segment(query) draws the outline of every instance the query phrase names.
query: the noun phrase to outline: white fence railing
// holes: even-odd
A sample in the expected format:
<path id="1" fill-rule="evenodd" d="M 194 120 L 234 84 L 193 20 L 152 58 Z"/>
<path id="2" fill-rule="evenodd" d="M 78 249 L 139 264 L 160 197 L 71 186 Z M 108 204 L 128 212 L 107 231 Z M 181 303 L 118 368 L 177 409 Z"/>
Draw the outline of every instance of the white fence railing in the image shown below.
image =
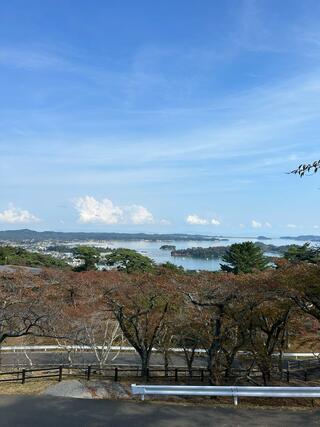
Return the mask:
<path id="1" fill-rule="evenodd" d="M 8 352 L 29 351 L 43 352 L 52 351 L 59 351 L 59 352 L 72 350 L 77 351 L 92 351 L 95 349 L 91 346 L 83 345 L 69 345 L 65 346 L 53 345 L 17 345 L 13 346 L 0 346 L 0 351 Z M 320 358 L 320 353 L 312 353 L 284 353 L 281 355 L 285 358 Z M 113 351 L 118 351 L 133 352 L 136 350 L 130 346 L 112 346 L 111 349 Z M 183 353 L 185 349 L 181 348 L 171 348 L 170 351 L 176 353 Z M 203 349 L 195 349 L 196 353 L 203 354 L 207 352 Z M 102 349 L 102 346 L 99 345 L 95 347 L 98 349 Z M 275 357 L 279 355 L 279 353 L 274 353 Z M 246 354 L 243 352 L 239 352 L 239 354 Z M 155 347 L 153 351 L 158 351 Z"/>
<path id="2" fill-rule="evenodd" d="M 268 387 L 226 386 L 173 386 L 151 385 L 131 385 L 132 394 L 141 395 L 141 399 L 144 400 L 145 395 L 156 395 L 169 396 L 173 395 L 178 396 L 228 396 L 233 397 L 235 406 L 236 404 L 237 406 L 239 397 L 267 397 L 306 398 L 320 398 L 320 387 Z"/>
<path id="3" fill-rule="evenodd" d="M 56 351 L 60 352 L 67 351 L 93 351 L 95 347 L 84 345 L 69 345 L 65 346 L 53 345 L 35 345 L 31 346 L 23 345 L 18 345 L 14 346 L 1 346 L 0 351 L 9 352 L 31 351 L 38 352 Z M 112 346 L 111 349 L 113 351 L 135 351 L 134 347 L 122 346 Z M 101 350 L 103 346 L 96 346 L 95 348 Z"/>

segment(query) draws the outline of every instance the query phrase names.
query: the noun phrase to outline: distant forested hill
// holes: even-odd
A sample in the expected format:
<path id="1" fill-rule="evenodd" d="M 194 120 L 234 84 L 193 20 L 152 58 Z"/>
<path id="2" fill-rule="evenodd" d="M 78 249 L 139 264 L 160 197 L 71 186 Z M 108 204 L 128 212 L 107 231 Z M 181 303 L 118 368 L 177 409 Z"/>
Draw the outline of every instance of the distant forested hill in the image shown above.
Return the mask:
<path id="1" fill-rule="evenodd" d="M 77 241 L 94 240 L 98 241 L 115 240 L 121 240 L 125 241 L 130 240 L 134 241 L 139 240 L 158 241 L 156 240 L 167 241 L 179 240 L 182 241 L 192 240 L 207 241 L 219 241 L 220 239 L 216 237 L 201 235 L 177 234 L 157 234 L 135 233 L 84 232 L 61 232 L 47 231 L 39 232 L 27 229 L 23 229 L 19 230 L 14 230 L 0 231 L 0 241 L 13 241 L 17 242 L 28 241 L 42 241 L 46 240 L 59 241 Z"/>
<path id="2" fill-rule="evenodd" d="M 320 236 L 314 235 L 301 235 L 299 236 L 282 236 L 281 239 L 295 240 L 300 241 L 318 242 L 320 242 Z"/>
<path id="3" fill-rule="evenodd" d="M 225 255 L 230 246 L 217 246 L 211 247 L 206 248 L 200 247 L 196 247 L 184 249 L 180 249 L 171 251 L 171 256 L 176 257 L 187 257 L 201 259 L 211 259 L 220 258 Z M 277 246 L 271 244 L 267 244 L 260 242 L 256 242 L 255 246 L 259 247 L 264 253 L 272 253 L 282 255 L 293 245 L 289 245 Z"/>

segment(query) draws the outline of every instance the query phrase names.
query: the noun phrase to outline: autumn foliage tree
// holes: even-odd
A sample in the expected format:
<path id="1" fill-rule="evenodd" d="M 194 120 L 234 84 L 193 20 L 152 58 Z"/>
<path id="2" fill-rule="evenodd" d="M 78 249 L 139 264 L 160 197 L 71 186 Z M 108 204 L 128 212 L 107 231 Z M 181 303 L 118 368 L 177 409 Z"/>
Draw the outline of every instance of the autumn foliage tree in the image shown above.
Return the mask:
<path id="1" fill-rule="evenodd" d="M 0 277 L 0 344 L 8 338 L 17 338 L 30 335 L 37 336 L 43 336 L 49 333 L 50 327 L 50 322 L 54 314 L 54 312 L 48 303 L 51 299 L 50 291 L 44 284 L 40 277 L 22 270 L 15 273 L 3 273 Z"/>
<path id="2" fill-rule="evenodd" d="M 193 366 L 196 354 L 196 350 L 203 347 L 203 339 L 202 335 L 203 329 L 203 325 L 202 320 L 199 315 L 198 308 L 189 303 L 190 304 L 181 304 L 175 312 L 171 320 L 173 337 L 176 348 L 182 348 L 190 379 L 193 375 Z"/>
<path id="3" fill-rule="evenodd" d="M 314 330 L 313 336 L 308 336 L 310 349 L 316 353 L 320 352 L 320 341 L 319 337 L 320 321 L 320 265 L 303 262 L 295 265 L 286 267 L 285 275 L 282 281 L 282 286 L 290 299 L 294 302 L 299 311 L 296 315 L 295 322 L 299 324 L 299 328 L 303 329 L 302 326 L 308 324 L 313 318 Z M 300 332 L 300 340 L 304 337 Z"/>
<path id="4" fill-rule="evenodd" d="M 199 276 L 195 287 L 192 284 L 192 289 L 186 292 L 190 302 L 197 310 L 202 326 L 200 333 L 202 345 L 205 349 L 207 353 L 208 369 L 212 384 L 220 384 L 223 375 L 225 355 L 223 350 L 226 342 L 226 333 L 229 327 L 229 311 L 238 296 L 233 285 L 236 276 L 225 273 L 219 274 L 203 274 Z"/>
<path id="5" fill-rule="evenodd" d="M 112 311 L 120 326 L 124 335 L 128 341 L 135 349 L 140 356 L 142 376 L 146 376 L 150 362 L 150 358 L 154 344 L 161 334 L 166 318 L 171 310 L 174 303 L 174 298 L 172 294 L 172 287 L 174 278 L 163 275 L 154 275 L 146 273 L 128 275 L 110 288 L 106 289 L 105 298 L 108 305 Z"/>
<path id="6" fill-rule="evenodd" d="M 292 301 L 285 296 L 282 288 L 278 286 L 277 281 L 273 274 L 266 274 L 260 278 L 259 282 L 253 287 L 252 285 L 243 292 L 243 296 L 246 300 L 247 310 L 243 317 L 242 321 L 246 326 L 248 339 L 245 346 L 246 350 L 250 352 L 252 358 L 260 369 L 265 386 L 269 380 L 270 382 L 274 356 L 276 352 L 281 356 L 286 344 L 286 334 L 293 306 Z"/>
<path id="7" fill-rule="evenodd" d="M 79 273 L 59 270 L 43 270 L 40 275 L 21 272 L 0 274 L 0 344 L 7 338 L 17 338 L 25 336 L 48 337 L 58 341 L 62 348 L 69 349 L 71 345 L 88 346 L 95 355 L 98 365 L 102 368 L 111 361 L 111 347 L 123 343 L 133 346 L 140 358 L 142 376 L 147 375 L 153 349 L 157 348 L 165 357 L 165 368 L 169 366 L 171 347 L 182 347 L 190 377 L 192 377 L 196 348 L 204 349 L 211 383 L 216 384 L 234 381 L 234 366 L 240 351 L 244 352 L 253 365 L 259 369 L 264 383 L 269 383 L 278 362 L 278 373 L 282 366 L 281 356 L 290 342 L 296 343 L 298 330 L 300 343 L 308 334 L 308 325 L 312 319 L 314 332 L 320 324 L 320 265 L 307 260 L 294 262 L 284 259 L 274 268 L 243 274 L 235 274 L 228 272 L 207 272 L 195 273 L 177 272 L 164 268 L 157 268 L 150 272 L 129 274 L 119 271 L 84 271 Z M 320 344 L 319 337 L 315 335 L 311 349 Z"/>

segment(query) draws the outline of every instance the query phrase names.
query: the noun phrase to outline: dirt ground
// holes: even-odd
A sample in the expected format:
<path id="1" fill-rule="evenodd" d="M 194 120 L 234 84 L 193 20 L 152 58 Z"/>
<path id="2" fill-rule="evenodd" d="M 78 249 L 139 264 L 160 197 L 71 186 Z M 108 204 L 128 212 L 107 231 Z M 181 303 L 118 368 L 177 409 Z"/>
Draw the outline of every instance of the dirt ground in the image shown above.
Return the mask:
<path id="1" fill-rule="evenodd" d="M 48 381 L 42 380 L 29 380 L 25 384 L 17 383 L 6 382 L 0 383 L 0 395 L 36 395 L 40 394 L 47 388 L 51 385 L 55 384 L 57 381 L 47 380 Z"/>

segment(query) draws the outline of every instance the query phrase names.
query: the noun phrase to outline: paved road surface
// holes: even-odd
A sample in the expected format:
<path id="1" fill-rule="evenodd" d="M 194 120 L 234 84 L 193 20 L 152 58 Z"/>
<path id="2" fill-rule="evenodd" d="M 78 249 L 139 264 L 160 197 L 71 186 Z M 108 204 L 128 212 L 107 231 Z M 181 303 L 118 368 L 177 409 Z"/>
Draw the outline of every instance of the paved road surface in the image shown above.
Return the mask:
<path id="1" fill-rule="evenodd" d="M 175 427 L 246 426 L 268 426 L 273 427 L 282 426 L 306 426 L 311 427 L 320 425 L 320 410 L 306 411 L 250 409 L 238 408 L 218 408 L 186 406 L 160 403 L 76 399 L 66 398 L 57 398 L 45 396 L 1 396 L 0 401 L 0 427 L 96 427 L 100 426 L 109 427 Z"/>
<path id="2" fill-rule="evenodd" d="M 28 355 L 31 359 L 34 366 L 39 365 L 45 366 L 52 365 L 68 364 L 68 358 L 66 353 L 52 352 L 28 352 Z M 4 366 L 15 366 L 18 364 L 29 364 L 28 360 L 23 352 L 3 352 L 1 355 L 1 364 Z M 140 357 L 134 352 L 130 352 L 126 353 L 122 352 L 113 362 L 111 360 L 115 354 L 111 354 L 109 359 L 111 364 L 119 365 L 123 364 L 140 365 Z M 78 352 L 73 358 L 75 364 L 97 364 L 97 360 L 93 352 Z M 171 360 L 172 365 L 177 366 L 185 366 L 185 358 L 181 355 L 172 355 Z M 161 354 L 154 353 L 151 357 L 151 365 L 163 365 L 163 358 Z M 193 367 L 200 366 L 206 367 L 206 361 L 204 357 L 196 357 Z"/>

